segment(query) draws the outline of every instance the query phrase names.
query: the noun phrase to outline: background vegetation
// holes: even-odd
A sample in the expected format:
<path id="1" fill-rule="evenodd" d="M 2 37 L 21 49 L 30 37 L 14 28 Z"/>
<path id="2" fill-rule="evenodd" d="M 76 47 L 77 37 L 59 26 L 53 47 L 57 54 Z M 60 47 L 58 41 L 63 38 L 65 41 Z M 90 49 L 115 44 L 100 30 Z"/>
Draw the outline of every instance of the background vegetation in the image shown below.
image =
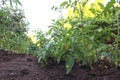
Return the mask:
<path id="1" fill-rule="evenodd" d="M 24 52 L 28 53 L 28 51 L 29 43 L 31 42 L 27 35 L 26 36 L 28 29 L 27 27 L 28 23 L 25 19 L 24 13 L 23 10 L 19 9 L 16 5 L 16 7 L 13 7 L 12 4 L 13 2 L 17 4 L 19 3 L 20 5 L 20 2 L 18 0 L 14 1 L 10 0 L 10 5 L 5 3 L 8 3 L 3 0 L 3 2 L 1 2 L 2 4 L 0 7 L 0 49 L 4 49 L 11 50 L 19 52 Z"/>

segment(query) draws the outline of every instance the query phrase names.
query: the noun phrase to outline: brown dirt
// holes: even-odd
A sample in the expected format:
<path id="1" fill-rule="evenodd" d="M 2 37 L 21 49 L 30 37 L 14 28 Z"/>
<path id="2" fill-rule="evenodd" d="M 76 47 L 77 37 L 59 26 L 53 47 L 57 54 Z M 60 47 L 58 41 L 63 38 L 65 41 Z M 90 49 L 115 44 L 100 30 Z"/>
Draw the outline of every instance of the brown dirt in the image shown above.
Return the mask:
<path id="1" fill-rule="evenodd" d="M 91 70 L 90 67 L 86 65 L 76 64 L 75 65 L 70 73 L 70 74 L 67 75 L 65 72 L 65 70 L 64 63 L 56 64 L 50 64 L 45 67 L 41 67 L 40 64 L 37 63 L 37 59 L 31 55 L 21 54 L 16 53 L 11 51 L 0 50 L 0 80 L 120 80 L 120 68 L 116 68 L 115 66 L 108 62 L 103 61 L 101 60 L 93 64 L 93 68 Z"/>

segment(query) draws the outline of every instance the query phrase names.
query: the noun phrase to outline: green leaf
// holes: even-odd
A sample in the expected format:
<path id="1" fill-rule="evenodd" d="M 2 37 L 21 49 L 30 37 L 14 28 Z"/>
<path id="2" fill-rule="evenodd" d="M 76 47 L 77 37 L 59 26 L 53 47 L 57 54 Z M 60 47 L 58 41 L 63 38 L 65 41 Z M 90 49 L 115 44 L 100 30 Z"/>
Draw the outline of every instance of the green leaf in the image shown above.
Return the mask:
<path id="1" fill-rule="evenodd" d="M 96 14 L 96 10 L 92 8 L 90 9 L 89 10 L 94 14 Z"/>
<path id="2" fill-rule="evenodd" d="M 3 0 L 2 1 L 3 6 L 5 3 L 5 1 Z"/>
<path id="3" fill-rule="evenodd" d="M 38 59 L 38 63 L 40 63 L 40 62 L 42 58 L 43 57 L 39 57 Z"/>
<path id="4" fill-rule="evenodd" d="M 114 6 L 115 0 L 111 0 L 110 3 L 109 1 L 104 10 L 104 11 L 108 11 L 110 8 Z"/>
<path id="5" fill-rule="evenodd" d="M 51 10 L 52 8 L 52 11 L 55 7 L 56 6 L 52 6 Z"/>
<path id="6" fill-rule="evenodd" d="M 67 69 L 66 74 L 68 74 L 70 72 L 74 64 L 74 62 L 75 62 L 73 57 L 69 55 L 67 55 L 66 60 L 66 71 Z"/>
<path id="7" fill-rule="evenodd" d="M 18 4 L 22 6 L 21 2 L 19 0 L 15 0 L 15 3 Z"/>
<path id="8" fill-rule="evenodd" d="M 56 11 L 58 8 L 56 6 L 52 6 L 52 8 L 51 9 Z"/>
<path id="9" fill-rule="evenodd" d="M 48 34 L 49 36 L 52 32 L 52 28 L 50 28 L 48 32 Z"/>
<path id="10" fill-rule="evenodd" d="M 68 1 L 71 3 L 71 0 Z"/>
<path id="11" fill-rule="evenodd" d="M 68 3 L 68 1 L 63 1 L 65 2 L 61 3 L 60 7 L 65 7 Z"/>
<path id="12" fill-rule="evenodd" d="M 85 3 L 84 1 L 82 6 L 85 7 L 88 1 L 88 0 L 85 1 Z"/>
<path id="13" fill-rule="evenodd" d="M 75 0 L 74 4 L 76 7 L 77 3 L 77 0 Z"/>
<path id="14" fill-rule="evenodd" d="M 10 0 L 10 4 L 12 7 L 12 0 Z"/>
<path id="15" fill-rule="evenodd" d="M 57 25 L 62 26 L 63 24 L 61 21 L 57 21 L 56 23 Z"/>
<path id="16" fill-rule="evenodd" d="M 68 8 L 70 5 L 71 4 L 67 4 L 65 8 Z"/>
<path id="17" fill-rule="evenodd" d="M 100 28 L 96 30 L 98 31 L 99 32 L 100 32 L 104 29 Z"/>
<path id="18" fill-rule="evenodd" d="M 103 8 L 104 10 L 104 5 L 102 3 L 98 3 L 98 4 L 102 10 Z"/>

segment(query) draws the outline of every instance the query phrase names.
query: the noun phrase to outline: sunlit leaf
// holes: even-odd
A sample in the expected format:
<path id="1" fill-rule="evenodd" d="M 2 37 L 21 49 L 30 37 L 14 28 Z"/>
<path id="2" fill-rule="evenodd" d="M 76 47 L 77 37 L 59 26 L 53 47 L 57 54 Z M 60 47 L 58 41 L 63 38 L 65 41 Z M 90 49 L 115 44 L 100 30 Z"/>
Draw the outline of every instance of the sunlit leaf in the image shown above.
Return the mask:
<path id="1" fill-rule="evenodd" d="M 100 32 L 104 29 L 100 28 L 96 30 L 98 31 L 99 32 Z"/>
<path id="2" fill-rule="evenodd" d="M 112 6 L 113 8 L 113 6 L 115 2 L 115 0 L 110 0 L 110 3 L 109 1 L 104 10 L 104 11 L 108 11 Z"/>
<path id="3" fill-rule="evenodd" d="M 104 10 L 104 5 L 102 3 L 98 3 L 98 4 L 102 10 L 103 8 Z"/>
<path id="4" fill-rule="evenodd" d="M 71 4 L 67 4 L 65 8 L 68 8 L 70 5 Z"/>
<path id="5" fill-rule="evenodd" d="M 96 12 L 96 10 L 92 8 L 88 10 L 90 10 L 94 15 Z"/>
<path id="6" fill-rule="evenodd" d="M 66 73 L 68 74 L 71 70 L 74 64 L 74 58 L 72 56 L 68 55 L 67 54 L 66 61 L 66 71 L 67 69 Z"/>

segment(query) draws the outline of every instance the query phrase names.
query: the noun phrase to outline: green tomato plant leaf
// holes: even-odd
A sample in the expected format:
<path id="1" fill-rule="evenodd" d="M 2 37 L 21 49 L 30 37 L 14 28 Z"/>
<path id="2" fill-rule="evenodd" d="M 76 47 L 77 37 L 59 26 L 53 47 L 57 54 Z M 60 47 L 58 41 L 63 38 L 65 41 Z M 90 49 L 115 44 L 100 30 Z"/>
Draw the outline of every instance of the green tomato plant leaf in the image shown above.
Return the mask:
<path id="1" fill-rule="evenodd" d="M 66 60 L 66 73 L 68 74 L 71 70 L 73 66 L 75 61 L 73 57 L 69 55 L 67 55 Z"/>
<path id="2" fill-rule="evenodd" d="M 61 6 L 62 8 L 66 6 L 68 3 L 68 1 L 64 1 L 64 2 L 60 4 L 60 8 Z"/>

